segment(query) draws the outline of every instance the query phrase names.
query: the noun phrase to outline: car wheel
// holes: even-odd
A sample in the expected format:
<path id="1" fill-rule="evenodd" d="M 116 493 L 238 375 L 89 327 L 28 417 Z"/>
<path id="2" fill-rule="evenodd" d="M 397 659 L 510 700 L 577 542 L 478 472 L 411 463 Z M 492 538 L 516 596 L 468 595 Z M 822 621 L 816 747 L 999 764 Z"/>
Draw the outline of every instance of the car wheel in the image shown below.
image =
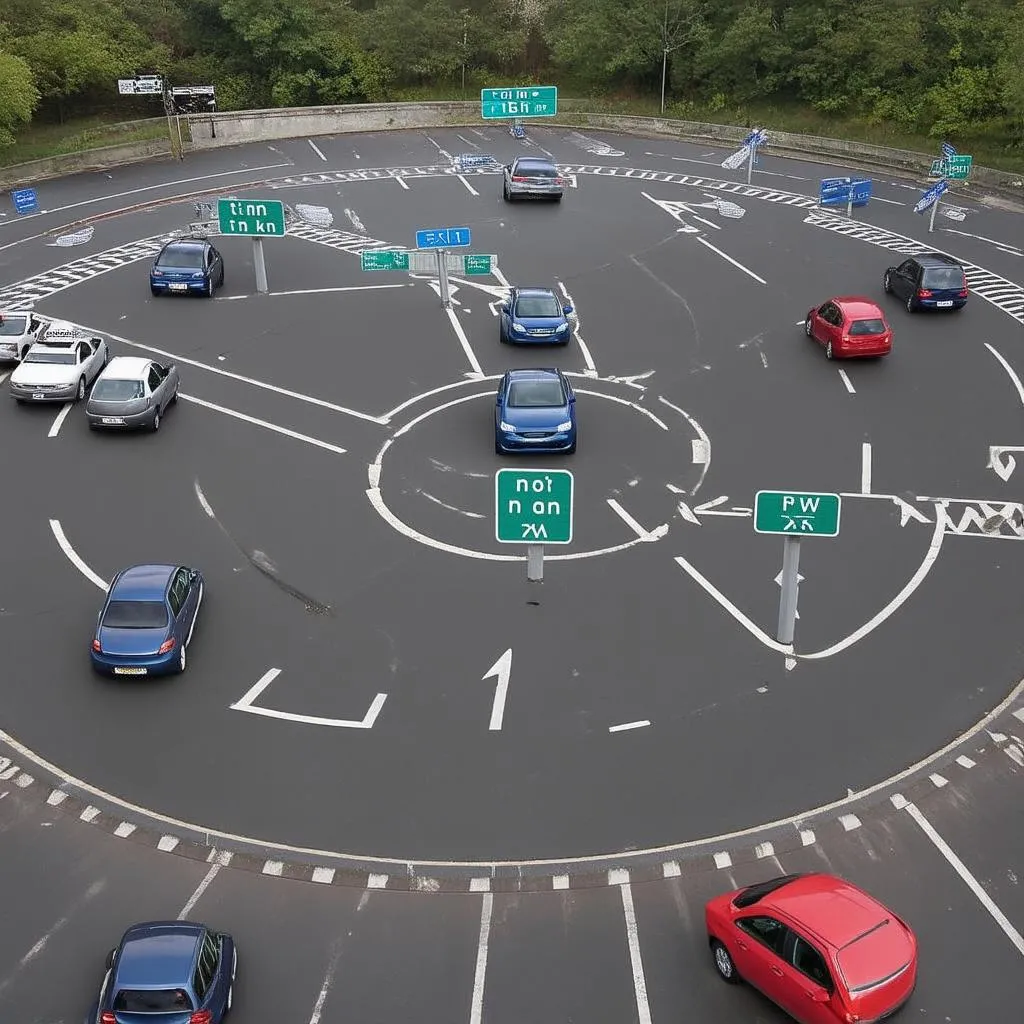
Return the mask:
<path id="1" fill-rule="evenodd" d="M 724 981 L 730 984 L 736 984 L 740 979 L 738 973 L 727 949 L 721 942 L 714 940 L 711 944 L 712 955 L 717 972 Z"/>
<path id="2" fill-rule="evenodd" d="M 808 338 L 813 338 L 812 329 L 812 320 L 810 312 L 805 321 L 804 325 L 805 333 Z"/>
<path id="3" fill-rule="evenodd" d="M 178 392 L 178 388 L 176 387 L 174 392 L 170 400 L 169 404 L 177 404 L 179 395 Z"/>
<path id="4" fill-rule="evenodd" d="M 80 401 L 84 399 L 86 392 L 86 381 L 84 376 L 80 378 L 76 394 L 76 400 Z"/>
<path id="5" fill-rule="evenodd" d="M 917 307 L 916 301 L 914 295 L 909 295 L 906 300 L 905 305 L 908 313 L 914 313 Z"/>
<path id="6" fill-rule="evenodd" d="M 825 354 L 827 359 L 832 360 L 834 357 L 833 347 L 831 342 L 827 342 L 825 349 Z"/>
<path id="7" fill-rule="evenodd" d="M 151 430 L 155 433 L 159 430 L 161 422 L 161 413 L 158 407 L 155 412 L 151 426 Z"/>
<path id="8" fill-rule="evenodd" d="M 888 294 L 892 294 L 891 277 L 888 271 L 884 274 L 883 285 L 884 291 Z"/>
<path id="9" fill-rule="evenodd" d="M 156 297 L 160 295 L 160 290 L 155 287 L 151 286 L 151 292 L 152 296 Z"/>
<path id="10" fill-rule="evenodd" d="M 184 643 L 180 648 L 177 666 L 177 672 L 180 674 L 185 672 L 187 661 L 186 647 L 185 649 Z"/>

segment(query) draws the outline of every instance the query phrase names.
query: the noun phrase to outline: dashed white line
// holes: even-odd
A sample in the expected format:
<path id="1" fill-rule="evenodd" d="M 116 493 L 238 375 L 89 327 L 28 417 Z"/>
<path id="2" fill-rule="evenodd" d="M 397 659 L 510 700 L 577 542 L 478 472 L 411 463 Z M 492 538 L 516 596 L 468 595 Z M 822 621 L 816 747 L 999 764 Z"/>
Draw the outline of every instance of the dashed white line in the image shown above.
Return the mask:
<path id="1" fill-rule="evenodd" d="M 846 371 L 842 368 L 838 368 L 838 373 L 848 393 L 852 394 L 856 394 L 855 388 Z"/>
<path id="2" fill-rule="evenodd" d="M 636 1005 L 640 1024 L 651 1024 L 652 1020 L 647 991 L 639 939 L 637 920 L 631 889 L 631 883 L 627 881 L 620 885 L 627 939 L 634 985 Z"/>
<path id="3" fill-rule="evenodd" d="M 459 174 L 461 175 L 457 175 L 458 178 L 471 194 L 475 196 L 479 196 L 479 192 L 471 185 L 464 175 Z"/>
<path id="4" fill-rule="evenodd" d="M 758 282 L 766 285 L 767 281 L 724 252 L 702 237 L 698 235 L 696 241 L 715 252 L 728 262 Z"/>
<path id="5" fill-rule="evenodd" d="M 650 726 L 651 724 L 650 720 L 638 720 L 609 727 L 608 732 L 613 733 L 627 731 Z"/>
<path id="6" fill-rule="evenodd" d="M 872 447 L 870 442 L 864 442 L 862 445 L 861 489 L 863 495 L 871 495 L 872 468 Z"/>
<path id="7" fill-rule="evenodd" d="M 62 406 L 48 432 L 48 438 L 54 438 L 58 436 L 61 426 L 73 407 L 74 402 L 67 402 Z"/>
<path id="8" fill-rule="evenodd" d="M 493 908 L 493 894 L 489 892 L 483 894 L 478 944 L 471 1003 L 470 1024 L 481 1024 L 483 1016 L 483 1003 L 491 923 Z"/>
<path id="9" fill-rule="evenodd" d="M 320 159 L 327 162 L 327 158 L 321 150 L 317 146 L 311 139 L 307 139 L 308 144 Z"/>
<path id="10" fill-rule="evenodd" d="M 50 519 L 49 524 L 58 544 L 65 555 L 71 562 L 87 579 L 104 592 L 108 590 L 108 584 L 81 559 L 68 540 L 58 519 Z"/>
<path id="11" fill-rule="evenodd" d="M 407 282 L 401 283 L 352 286 L 336 286 L 307 289 L 301 289 L 281 291 L 272 291 L 265 294 L 273 297 L 329 293 L 385 290 L 399 288 L 415 287 L 415 283 Z M 240 294 L 242 295 L 217 296 L 215 301 L 235 301 L 257 297 L 251 294 Z"/>

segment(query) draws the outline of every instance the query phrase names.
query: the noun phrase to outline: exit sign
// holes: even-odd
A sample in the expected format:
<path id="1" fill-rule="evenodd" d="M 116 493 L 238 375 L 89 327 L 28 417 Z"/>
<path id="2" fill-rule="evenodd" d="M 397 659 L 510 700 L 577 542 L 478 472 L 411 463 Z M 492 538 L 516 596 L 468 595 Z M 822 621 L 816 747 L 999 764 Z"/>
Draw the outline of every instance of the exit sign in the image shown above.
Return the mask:
<path id="1" fill-rule="evenodd" d="M 526 117 L 554 117 L 557 113 L 557 87 L 551 86 L 487 88 L 481 90 L 481 119 L 521 118 Z"/>
<path id="2" fill-rule="evenodd" d="M 833 538 L 839 534 L 841 499 L 839 495 L 834 493 L 760 491 L 755 495 L 754 528 L 756 533 L 779 534 L 797 537 L 824 536 Z"/>
<path id="3" fill-rule="evenodd" d="M 280 201 L 266 201 L 231 199 L 218 199 L 218 220 L 219 232 L 224 235 L 271 236 L 282 236 L 286 233 L 284 203 Z"/>
<path id="4" fill-rule="evenodd" d="M 571 543 L 573 534 L 573 503 L 574 479 L 571 470 L 500 469 L 495 476 L 495 534 L 498 542 L 541 545 Z"/>

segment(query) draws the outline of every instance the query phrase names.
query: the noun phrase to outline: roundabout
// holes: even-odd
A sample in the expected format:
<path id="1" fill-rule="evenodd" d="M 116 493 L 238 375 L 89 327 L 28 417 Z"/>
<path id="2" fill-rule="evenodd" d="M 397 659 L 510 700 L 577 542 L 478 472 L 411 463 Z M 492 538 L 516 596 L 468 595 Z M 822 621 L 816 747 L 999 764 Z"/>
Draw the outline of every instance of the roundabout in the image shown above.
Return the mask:
<path id="1" fill-rule="evenodd" d="M 855 222 L 818 209 L 808 193 L 676 172 L 633 138 L 593 155 L 615 165 L 579 164 L 579 142 L 553 129 L 544 138 L 571 183 L 561 204 L 505 204 L 493 173 L 457 173 L 411 133 L 423 162 L 370 171 L 319 171 L 144 199 L 145 206 L 100 214 L 94 235 L 59 266 L 32 236 L 9 240 L 0 309 L 25 309 L 99 333 L 114 352 L 176 365 L 181 398 L 154 435 L 95 436 L 80 408 L 1 407 L 9 478 L 27 481 L 8 511 L 0 632 L 8 666 L 1 737 L 32 792 L 163 850 L 216 850 L 258 872 L 382 888 L 559 889 L 686 876 L 689 864 L 720 871 L 853 838 L 879 807 L 880 820 L 942 790 L 965 759 L 1011 786 L 1021 718 L 1018 547 L 985 541 L 1024 539 L 1024 512 L 1014 477 L 1024 396 L 1024 290 L 1008 277 L 1010 258 L 936 235 L 933 248 L 961 253 L 972 295 L 962 314 L 910 315 L 882 292 L 884 268 L 927 249 L 908 205 L 895 197 Z M 201 568 L 206 588 L 185 674 L 165 680 L 110 682 L 89 673 L 88 642 L 107 584 L 125 565 L 162 560 Z M 218 239 L 228 273 L 215 298 L 153 298 L 145 286 L 148 260 L 189 221 L 194 200 L 217 194 L 315 204 L 333 211 L 335 227 L 296 224 L 266 246 L 270 294 L 254 295 L 252 259 L 244 239 Z M 493 452 L 495 389 L 508 368 L 558 367 L 576 392 L 580 449 L 570 456 L 504 456 Z M 574 473 L 574 540 L 546 551 L 544 583 L 526 581 L 526 549 L 495 540 L 495 472 L 512 466 Z M 771 488 L 836 493 L 843 499 L 841 534 L 804 544 L 795 643 L 776 640 L 781 544 L 753 531 L 754 493 Z M 498 255 L 490 277 L 452 276 L 450 309 L 430 274 L 361 274 L 359 252 L 410 245 L 415 229 L 439 222 L 472 225 L 475 250 Z M 892 354 L 879 361 L 828 361 L 803 332 L 806 309 L 842 293 L 878 301 L 896 334 Z M 496 306 L 512 284 L 553 287 L 578 311 L 571 342 L 559 348 L 500 345 Z"/>

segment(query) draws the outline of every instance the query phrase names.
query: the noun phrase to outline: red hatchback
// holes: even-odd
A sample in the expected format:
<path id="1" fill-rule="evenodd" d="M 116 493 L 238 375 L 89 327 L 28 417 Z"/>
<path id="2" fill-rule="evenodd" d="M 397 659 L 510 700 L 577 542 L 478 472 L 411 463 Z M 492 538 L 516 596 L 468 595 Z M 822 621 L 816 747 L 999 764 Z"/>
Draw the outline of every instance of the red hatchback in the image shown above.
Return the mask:
<path id="1" fill-rule="evenodd" d="M 808 313 L 804 324 L 806 334 L 824 347 L 827 358 L 872 357 L 890 354 L 892 347 L 892 330 L 879 306 L 867 298 L 846 296 L 833 298 Z"/>
<path id="2" fill-rule="evenodd" d="M 725 982 L 747 981 L 802 1024 L 869 1024 L 889 1018 L 908 1000 L 915 987 L 917 972 L 917 941 L 912 931 L 900 918 L 864 892 L 844 880 L 824 874 L 787 875 L 713 898 L 705 908 L 706 926 L 716 968 Z"/>

